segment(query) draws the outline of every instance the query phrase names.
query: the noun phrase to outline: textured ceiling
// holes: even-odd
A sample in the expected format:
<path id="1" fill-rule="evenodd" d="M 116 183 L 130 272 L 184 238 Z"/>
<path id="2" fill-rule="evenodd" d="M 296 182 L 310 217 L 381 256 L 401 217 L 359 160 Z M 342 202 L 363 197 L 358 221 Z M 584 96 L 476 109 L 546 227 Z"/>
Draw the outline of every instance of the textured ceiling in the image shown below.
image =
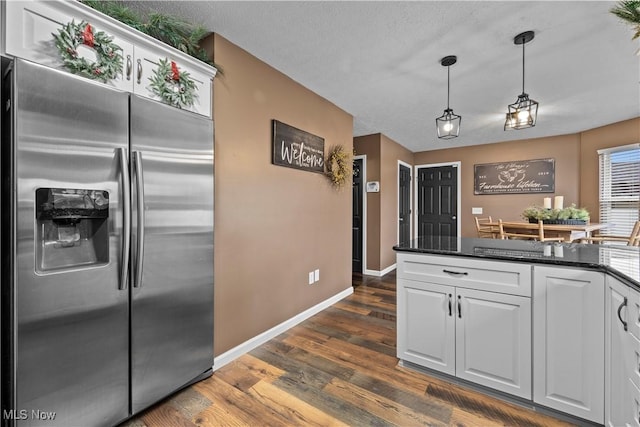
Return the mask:
<path id="1" fill-rule="evenodd" d="M 461 1 L 303 1 L 197 1 L 131 1 L 126 3 L 141 11 L 156 10 L 174 14 L 216 32 L 354 116 L 354 137 L 380 132 L 413 151 L 418 151 L 573 133 L 640 116 L 640 57 L 635 54 L 640 44 L 631 40 L 633 30 L 608 12 L 615 2 L 579 1 Z M 540 103 L 537 127 L 517 131 L 503 131 L 506 108 L 522 91 L 522 48 L 513 44 L 514 35 L 527 30 L 535 30 L 535 39 L 526 45 L 526 92 Z M 442 114 L 446 104 L 447 72 L 439 61 L 446 55 L 457 55 L 459 61 L 451 67 L 451 108 L 462 117 L 460 137 L 445 141 L 436 138 L 435 118 Z"/>

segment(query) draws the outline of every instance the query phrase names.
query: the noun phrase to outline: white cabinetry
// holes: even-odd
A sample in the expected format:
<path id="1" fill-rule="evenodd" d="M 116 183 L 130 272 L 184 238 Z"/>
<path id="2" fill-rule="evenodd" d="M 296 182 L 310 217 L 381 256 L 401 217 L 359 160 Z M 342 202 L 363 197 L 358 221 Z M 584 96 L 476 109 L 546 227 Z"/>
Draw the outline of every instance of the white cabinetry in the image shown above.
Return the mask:
<path id="1" fill-rule="evenodd" d="M 605 425 L 610 427 L 631 426 L 640 426 L 640 351 L 640 341 L 632 333 L 638 329 L 633 325 L 638 323 L 638 304 L 640 300 L 640 294 L 609 275 L 606 279 L 606 316 L 605 366 L 606 372 L 605 397 Z"/>
<path id="2" fill-rule="evenodd" d="M 158 99 L 149 88 L 149 80 L 157 66 L 158 60 L 164 58 L 176 62 L 181 72 L 188 72 L 196 85 L 194 105 L 186 109 L 211 118 L 212 79 L 216 72 L 214 68 L 181 52 L 135 30 L 76 1 L 57 1 L 25 0 L 1 2 L 4 9 L 2 23 L 4 44 L 3 53 L 9 56 L 18 57 L 54 68 L 64 70 L 64 66 L 54 42 L 53 33 L 57 34 L 61 27 L 72 20 L 78 23 L 83 20 L 90 23 L 95 32 L 102 31 L 113 37 L 113 42 L 120 47 L 123 60 L 122 73 L 115 79 L 104 84 L 149 98 Z M 84 50 L 88 56 L 95 55 L 89 48 Z"/>
<path id="3" fill-rule="evenodd" d="M 533 388 L 534 392 L 533 397 L 534 402 L 601 424 L 604 419 L 604 277 L 603 273 L 567 268 L 534 266 L 533 361 L 534 379 Z"/>
<path id="4" fill-rule="evenodd" d="M 530 288 L 531 267 L 523 264 L 481 261 L 464 258 L 460 259 L 398 253 L 398 357 L 402 359 L 470 381 L 524 398 L 531 398 L 531 311 Z"/>

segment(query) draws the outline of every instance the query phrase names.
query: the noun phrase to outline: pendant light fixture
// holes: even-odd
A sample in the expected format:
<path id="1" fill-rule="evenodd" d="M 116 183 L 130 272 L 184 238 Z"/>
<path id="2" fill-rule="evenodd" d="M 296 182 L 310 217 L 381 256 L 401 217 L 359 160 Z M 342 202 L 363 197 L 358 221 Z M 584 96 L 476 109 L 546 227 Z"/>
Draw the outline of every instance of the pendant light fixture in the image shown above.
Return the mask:
<path id="1" fill-rule="evenodd" d="M 450 78 L 449 71 L 449 67 L 457 62 L 457 56 L 446 56 L 441 61 L 441 65 L 447 67 L 447 107 L 444 111 L 443 115 L 437 118 L 436 117 L 437 133 L 439 139 L 451 139 L 459 136 L 461 116 L 454 114 L 453 110 L 449 108 L 449 95 L 450 89 L 449 84 Z"/>
<path id="2" fill-rule="evenodd" d="M 522 61 L 522 92 L 518 97 L 515 103 L 508 105 L 508 110 L 504 127 L 504 130 L 523 129 L 535 126 L 537 118 L 538 102 L 531 99 L 524 89 L 525 79 L 525 44 L 531 41 L 534 37 L 534 31 L 527 31 L 517 35 L 514 39 L 514 44 L 518 45 L 522 45 L 523 54 Z"/>

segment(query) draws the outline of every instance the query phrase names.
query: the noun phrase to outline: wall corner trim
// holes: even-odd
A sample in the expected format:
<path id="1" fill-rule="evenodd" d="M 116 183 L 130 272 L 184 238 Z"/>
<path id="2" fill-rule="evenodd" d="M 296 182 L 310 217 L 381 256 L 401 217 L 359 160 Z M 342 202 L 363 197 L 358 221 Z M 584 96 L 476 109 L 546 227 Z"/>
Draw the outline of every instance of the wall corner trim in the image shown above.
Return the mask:
<path id="1" fill-rule="evenodd" d="M 387 274 L 396 269 L 396 265 L 395 263 L 390 266 L 380 271 L 376 270 L 372 270 L 366 269 L 364 273 L 366 275 L 374 276 L 377 277 L 381 277 Z"/>
<path id="2" fill-rule="evenodd" d="M 214 358 L 214 364 L 212 368 L 214 371 L 221 368 L 234 360 L 298 324 L 352 294 L 353 294 L 353 287 L 349 286 L 348 288 L 308 309 L 289 319 L 258 335 Z"/>

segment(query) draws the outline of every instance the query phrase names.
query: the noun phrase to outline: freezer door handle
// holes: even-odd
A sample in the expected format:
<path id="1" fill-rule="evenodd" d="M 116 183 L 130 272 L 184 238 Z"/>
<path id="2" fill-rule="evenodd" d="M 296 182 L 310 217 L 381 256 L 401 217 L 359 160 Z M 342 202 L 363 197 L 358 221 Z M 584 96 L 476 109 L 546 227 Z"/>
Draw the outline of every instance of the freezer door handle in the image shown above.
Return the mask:
<path id="1" fill-rule="evenodd" d="M 136 182 L 137 202 L 137 239 L 136 265 L 133 286 L 138 288 L 142 287 L 142 278 L 144 254 L 145 217 L 144 212 L 144 178 L 142 160 L 142 153 L 139 151 L 133 151 L 134 170 Z"/>
<path id="2" fill-rule="evenodd" d="M 130 185 L 127 154 L 125 148 L 117 148 L 121 169 L 121 173 L 123 205 L 123 229 L 122 240 L 121 273 L 118 288 L 124 291 L 127 287 L 128 269 L 129 265 L 130 249 L 131 218 L 130 193 Z"/>

